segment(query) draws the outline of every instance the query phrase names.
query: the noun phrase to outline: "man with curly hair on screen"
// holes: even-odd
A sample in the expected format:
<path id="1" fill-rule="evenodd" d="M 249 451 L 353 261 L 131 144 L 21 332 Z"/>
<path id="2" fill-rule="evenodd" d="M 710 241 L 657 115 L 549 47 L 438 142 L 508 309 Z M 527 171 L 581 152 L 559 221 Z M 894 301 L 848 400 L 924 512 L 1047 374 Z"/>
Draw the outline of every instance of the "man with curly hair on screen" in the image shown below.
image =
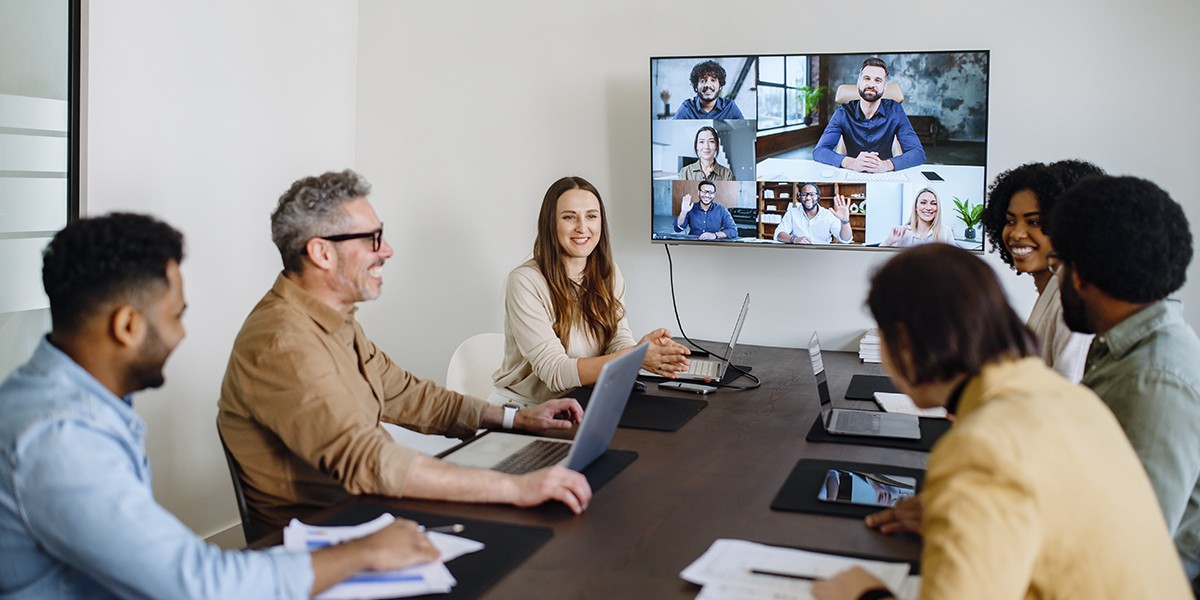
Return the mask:
<path id="1" fill-rule="evenodd" d="M 673 119 L 742 120 L 744 116 L 733 99 L 719 96 L 726 83 L 726 70 L 714 60 L 706 60 L 695 65 L 690 74 L 690 80 L 693 90 L 697 93 L 694 97 L 684 101 Z"/>

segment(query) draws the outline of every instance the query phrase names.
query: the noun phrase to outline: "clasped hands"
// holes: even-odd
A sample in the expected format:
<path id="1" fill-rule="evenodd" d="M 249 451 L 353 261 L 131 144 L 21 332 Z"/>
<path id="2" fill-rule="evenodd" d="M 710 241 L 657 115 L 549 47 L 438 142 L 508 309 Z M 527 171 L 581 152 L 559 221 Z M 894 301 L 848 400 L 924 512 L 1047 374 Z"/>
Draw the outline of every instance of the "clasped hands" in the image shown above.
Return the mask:
<path id="1" fill-rule="evenodd" d="M 673 340 L 668 329 L 664 328 L 659 328 L 645 335 L 639 342 L 649 344 L 642 366 L 646 370 L 661 376 L 675 379 L 678 372 L 686 370 L 690 362 L 687 356 L 691 353 L 689 349 Z"/>
<path id="2" fill-rule="evenodd" d="M 894 171 L 894 165 L 890 159 L 880 159 L 878 152 L 871 152 L 863 151 L 858 154 L 858 156 L 851 158 L 849 164 L 843 164 L 844 167 L 855 171 L 873 173 L 880 173 Z"/>

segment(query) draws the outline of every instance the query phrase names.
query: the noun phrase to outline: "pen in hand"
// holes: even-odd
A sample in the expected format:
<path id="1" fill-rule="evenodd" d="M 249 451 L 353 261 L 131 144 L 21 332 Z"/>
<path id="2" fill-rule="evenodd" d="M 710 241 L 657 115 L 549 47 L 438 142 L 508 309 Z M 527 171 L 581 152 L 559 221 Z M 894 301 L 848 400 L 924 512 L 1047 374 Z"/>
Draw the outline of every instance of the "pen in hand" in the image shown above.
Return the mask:
<path id="1" fill-rule="evenodd" d="M 779 572 L 760 569 L 752 569 L 749 571 L 753 574 L 766 575 L 787 578 L 810 581 L 818 581 L 817 577 L 807 575 Z"/>
<path id="2" fill-rule="evenodd" d="M 454 524 L 435 527 L 420 527 L 419 530 L 426 532 L 433 532 L 453 534 L 460 533 L 465 530 L 465 526 L 459 522 Z"/>

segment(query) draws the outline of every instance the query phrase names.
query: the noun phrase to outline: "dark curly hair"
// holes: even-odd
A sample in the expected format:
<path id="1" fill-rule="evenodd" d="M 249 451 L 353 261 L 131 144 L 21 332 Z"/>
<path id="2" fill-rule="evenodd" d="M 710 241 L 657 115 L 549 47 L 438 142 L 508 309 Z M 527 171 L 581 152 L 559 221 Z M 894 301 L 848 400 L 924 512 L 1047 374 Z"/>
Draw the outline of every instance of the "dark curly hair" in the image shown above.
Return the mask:
<path id="1" fill-rule="evenodd" d="M 1033 334 L 1011 308 L 993 269 L 968 251 L 948 244 L 933 243 L 918 246 L 904 251 L 884 264 L 871 278 L 866 304 L 877 324 L 889 350 L 907 346 L 911 362 L 894 361 L 905 379 L 915 384 L 945 381 L 962 374 L 976 375 L 986 363 L 1003 358 L 1013 359 L 1038 355 L 1038 347 Z M 930 302 L 929 298 L 939 298 L 941 302 Z"/>
<path id="2" fill-rule="evenodd" d="M 128 213 L 113 213 L 108 215 L 80 220 L 67 226 L 56 234 L 43 252 L 43 286 L 49 299 L 53 329 L 61 334 L 75 332 L 92 315 L 117 303 L 130 303 L 140 307 L 154 295 L 161 294 L 168 286 L 166 271 L 170 261 L 181 262 L 183 258 L 183 235 L 169 225 L 150 216 Z"/>
<path id="3" fill-rule="evenodd" d="M 707 75 L 711 75 L 717 78 L 722 89 L 725 85 L 727 76 L 726 71 L 718 62 L 711 60 L 706 60 L 695 65 L 692 69 L 690 75 L 690 80 L 693 91 L 697 88 L 700 78 Z"/>
<path id="4" fill-rule="evenodd" d="M 1050 167 L 1042 163 L 1028 163 L 1003 172 L 997 176 L 990 189 L 988 199 L 982 214 L 981 221 L 992 252 L 998 252 L 1002 260 L 1011 268 L 1015 270 L 1014 261 L 1004 242 L 1002 233 L 1007 220 L 1006 213 L 1013 195 L 1024 190 L 1029 190 L 1037 197 L 1041 213 L 1043 229 L 1047 228 L 1050 210 L 1061 193 L 1066 189 Z"/>
<path id="5" fill-rule="evenodd" d="M 1067 159 L 1054 162 L 1048 165 L 1058 179 L 1064 191 L 1072 186 L 1079 181 L 1088 176 L 1095 175 L 1106 175 L 1105 171 L 1098 166 L 1090 162 L 1078 159 Z"/>
<path id="6" fill-rule="evenodd" d="M 1054 212 L 1055 225 L 1050 235 L 1056 254 L 1082 278 L 1116 299 L 1137 304 L 1159 301 L 1182 287 L 1193 253 L 1192 238 L 1184 211 L 1165 191 L 1150 181 L 1134 177 L 1090 176 L 1079 182 L 1060 197 Z"/>

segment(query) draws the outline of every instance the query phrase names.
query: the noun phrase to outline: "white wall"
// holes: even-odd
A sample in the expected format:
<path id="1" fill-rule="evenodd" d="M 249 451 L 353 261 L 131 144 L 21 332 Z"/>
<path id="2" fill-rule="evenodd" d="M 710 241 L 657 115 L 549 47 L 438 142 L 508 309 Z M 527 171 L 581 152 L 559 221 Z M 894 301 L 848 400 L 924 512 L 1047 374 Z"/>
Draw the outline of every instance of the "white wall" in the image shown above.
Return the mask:
<path id="1" fill-rule="evenodd" d="M 648 241 L 650 203 L 647 101 L 649 56 L 895 50 L 991 49 L 989 176 L 1020 163 L 1082 156 L 1115 173 L 1133 173 L 1157 181 L 1183 203 L 1193 224 L 1200 224 L 1190 152 L 1178 145 L 1200 134 L 1194 105 L 1200 86 L 1183 64 L 1200 52 L 1194 25 L 1200 21 L 1200 4 L 1153 0 L 1147 3 L 1015 1 L 1004 5 L 926 0 L 885 7 L 852 23 L 846 12 L 788 0 L 667 2 L 620 0 L 598 3 L 522 1 L 471 7 L 428 1 L 360 0 L 358 166 L 375 184 L 375 200 L 398 254 L 388 267 L 385 295 L 361 313 L 368 331 L 396 360 L 420 374 L 441 378 L 454 346 L 470 334 L 502 328 L 501 290 L 506 272 L 530 255 L 537 209 L 547 185 L 562 174 L 579 174 L 596 184 L 606 199 L 617 258 L 629 282 L 628 306 L 635 335 L 664 324 L 674 328 L 663 248 Z M 755 296 L 742 339 L 750 343 L 799 347 L 816 328 L 829 347 L 849 347 L 871 322 L 862 307 L 866 276 L 886 255 L 850 251 L 832 252 L 686 246 L 672 249 L 682 321 L 692 337 L 727 340 L 743 291 Z M 1031 279 L 1014 276 L 991 254 L 1020 312 L 1027 312 L 1035 298 Z M 1190 323 L 1200 323 L 1200 300 L 1193 282 L 1184 289 Z M 836 13 L 847 19 L 843 26 L 813 26 L 814 20 Z M 1179 109 L 1169 108 L 1170 97 L 1185 100 Z"/>
<path id="2" fill-rule="evenodd" d="M 160 501 L 202 535 L 226 528 L 238 518 L 214 423 L 219 386 L 233 338 L 250 309 L 271 284 L 281 265 L 270 239 L 269 215 L 278 197 L 298 176 L 353 165 L 357 5 L 351 2 L 272 0 L 168 3 L 106 0 L 90 3 L 87 106 L 88 130 L 87 213 L 127 210 L 149 212 L 180 228 L 186 236 L 185 281 L 188 336 L 167 364 L 167 386 L 138 395 L 134 405 L 147 422 L 155 491 Z"/>

